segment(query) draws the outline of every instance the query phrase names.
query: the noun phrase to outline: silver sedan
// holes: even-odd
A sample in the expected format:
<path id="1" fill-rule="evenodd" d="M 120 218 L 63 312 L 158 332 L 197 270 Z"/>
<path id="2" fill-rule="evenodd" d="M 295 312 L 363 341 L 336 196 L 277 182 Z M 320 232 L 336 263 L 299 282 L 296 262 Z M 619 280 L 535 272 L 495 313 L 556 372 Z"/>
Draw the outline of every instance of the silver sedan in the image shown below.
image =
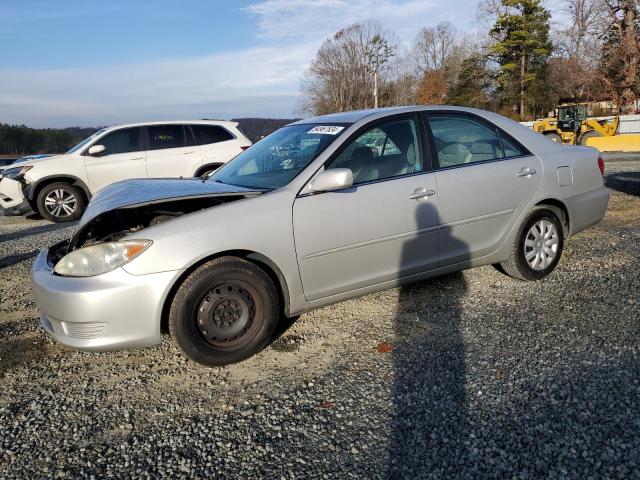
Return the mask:
<path id="1" fill-rule="evenodd" d="M 164 327 L 187 356 L 206 365 L 220 365 L 240 361 L 260 351 L 272 337 L 279 320 L 346 299 L 462 269 L 490 264 L 520 280 L 540 280 L 551 274 L 560 260 L 565 240 L 603 219 L 609 197 L 603 183 L 604 164 L 596 149 L 559 145 L 502 116 L 478 110 L 452 107 L 403 107 L 340 113 L 299 121 L 280 129 L 241 154 L 208 179 L 149 179 L 120 182 L 105 188 L 92 199 L 72 238 L 39 254 L 32 269 L 32 285 L 44 329 L 63 344 L 80 349 L 99 351 L 158 344 Z"/>

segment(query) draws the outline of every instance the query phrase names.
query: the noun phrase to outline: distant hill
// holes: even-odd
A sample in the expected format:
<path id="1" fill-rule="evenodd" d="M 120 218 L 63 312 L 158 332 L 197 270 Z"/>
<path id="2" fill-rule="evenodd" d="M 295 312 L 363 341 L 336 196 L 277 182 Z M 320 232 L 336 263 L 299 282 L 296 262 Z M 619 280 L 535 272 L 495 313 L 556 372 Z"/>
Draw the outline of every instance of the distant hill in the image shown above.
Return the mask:
<path id="1" fill-rule="evenodd" d="M 239 123 L 238 128 L 253 142 L 257 141 L 281 127 L 299 119 L 283 119 L 261 118 L 239 118 L 231 120 Z"/>

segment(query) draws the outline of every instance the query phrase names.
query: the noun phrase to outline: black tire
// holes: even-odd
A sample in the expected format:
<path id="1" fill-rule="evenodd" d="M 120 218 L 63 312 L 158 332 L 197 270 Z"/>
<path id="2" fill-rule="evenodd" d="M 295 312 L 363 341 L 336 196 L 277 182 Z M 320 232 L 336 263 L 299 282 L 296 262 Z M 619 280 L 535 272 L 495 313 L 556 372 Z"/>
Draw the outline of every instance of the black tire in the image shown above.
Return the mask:
<path id="1" fill-rule="evenodd" d="M 602 136 L 599 132 L 595 131 L 590 131 L 588 132 L 587 132 L 581 136 L 579 141 L 580 145 L 585 146 L 586 146 L 587 140 L 591 138 L 601 137 Z"/>
<path id="2" fill-rule="evenodd" d="M 218 165 L 211 165 L 207 167 L 205 167 L 198 173 L 197 177 L 204 177 L 209 174 L 213 173 L 219 169 L 222 165 L 222 164 Z"/>
<path id="3" fill-rule="evenodd" d="M 262 350 L 272 338 L 280 318 L 280 305 L 278 292 L 271 278 L 260 268 L 251 262 L 235 257 L 226 256 L 210 261 L 199 267 L 185 279 L 176 292 L 169 311 L 169 332 L 186 356 L 198 363 L 209 366 L 220 366 L 238 362 L 248 358 Z"/>
<path id="4" fill-rule="evenodd" d="M 556 215 L 550 210 L 543 208 L 538 208 L 530 213 L 521 224 L 515 240 L 508 260 L 499 264 L 502 270 L 502 272 L 514 278 L 527 281 L 541 280 L 551 274 L 556 267 L 562 255 L 564 240 L 563 235 L 562 224 Z M 554 258 L 543 268 L 537 269 L 532 267 L 527 260 L 525 251 L 529 247 L 529 253 L 535 253 L 535 246 L 525 246 L 525 242 L 530 241 L 535 242 L 530 235 L 531 228 L 542 221 L 551 222 L 555 228 L 557 235 L 557 244 Z"/>
<path id="5" fill-rule="evenodd" d="M 56 182 L 45 186 L 39 192 L 37 196 L 36 203 L 37 209 L 42 217 L 56 223 L 61 223 L 75 221 L 81 217 L 86 207 L 86 200 L 83 192 L 80 188 L 65 182 Z M 65 202 L 63 207 L 61 204 L 53 205 L 50 203 L 57 198 L 61 198 Z M 70 207 L 73 211 L 69 212 Z"/>
<path id="6" fill-rule="evenodd" d="M 545 137 L 554 142 L 558 143 L 562 143 L 562 138 L 559 134 L 555 133 L 547 133 L 546 132 Z"/>

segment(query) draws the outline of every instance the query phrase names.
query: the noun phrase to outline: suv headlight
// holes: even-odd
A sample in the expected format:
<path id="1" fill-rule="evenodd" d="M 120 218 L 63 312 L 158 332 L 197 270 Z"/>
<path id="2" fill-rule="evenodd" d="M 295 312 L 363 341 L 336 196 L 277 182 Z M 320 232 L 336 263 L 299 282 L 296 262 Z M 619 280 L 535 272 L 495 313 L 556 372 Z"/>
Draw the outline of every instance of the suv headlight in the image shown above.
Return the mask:
<path id="1" fill-rule="evenodd" d="M 150 240 L 123 240 L 123 241 L 103 243 L 86 247 L 73 251 L 62 258 L 54 267 L 54 272 L 60 275 L 75 277 L 88 277 L 103 274 L 115 269 L 127 263 L 145 251 L 152 243 Z"/>
<path id="2" fill-rule="evenodd" d="M 30 170 L 34 166 L 28 165 L 19 167 L 8 168 L 1 172 L 0 174 L 2 178 L 6 178 L 14 180 L 19 180 L 23 177 L 26 172 Z"/>

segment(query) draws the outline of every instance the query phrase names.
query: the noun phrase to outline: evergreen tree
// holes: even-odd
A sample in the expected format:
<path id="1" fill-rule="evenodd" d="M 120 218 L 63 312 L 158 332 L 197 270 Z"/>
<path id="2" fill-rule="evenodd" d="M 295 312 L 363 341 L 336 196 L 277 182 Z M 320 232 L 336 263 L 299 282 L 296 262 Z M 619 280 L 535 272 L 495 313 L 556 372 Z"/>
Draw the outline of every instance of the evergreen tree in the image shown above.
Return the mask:
<path id="1" fill-rule="evenodd" d="M 457 80 L 452 92 L 450 102 L 454 105 L 486 109 L 490 108 L 492 95 L 494 88 L 494 82 L 485 57 L 478 53 L 474 53 L 463 60 Z"/>
<path id="2" fill-rule="evenodd" d="M 545 91 L 538 86 L 546 83 L 547 63 L 552 50 L 552 46 L 549 36 L 551 14 L 542 5 L 541 0 L 501 0 L 504 8 L 491 31 L 491 35 L 495 42 L 491 48 L 491 54 L 499 66 L 498 76 L 499 92 L 502 105 L 513 105 L 520 119 L 524 120 L 529 109 L 543 110 Z"/>

